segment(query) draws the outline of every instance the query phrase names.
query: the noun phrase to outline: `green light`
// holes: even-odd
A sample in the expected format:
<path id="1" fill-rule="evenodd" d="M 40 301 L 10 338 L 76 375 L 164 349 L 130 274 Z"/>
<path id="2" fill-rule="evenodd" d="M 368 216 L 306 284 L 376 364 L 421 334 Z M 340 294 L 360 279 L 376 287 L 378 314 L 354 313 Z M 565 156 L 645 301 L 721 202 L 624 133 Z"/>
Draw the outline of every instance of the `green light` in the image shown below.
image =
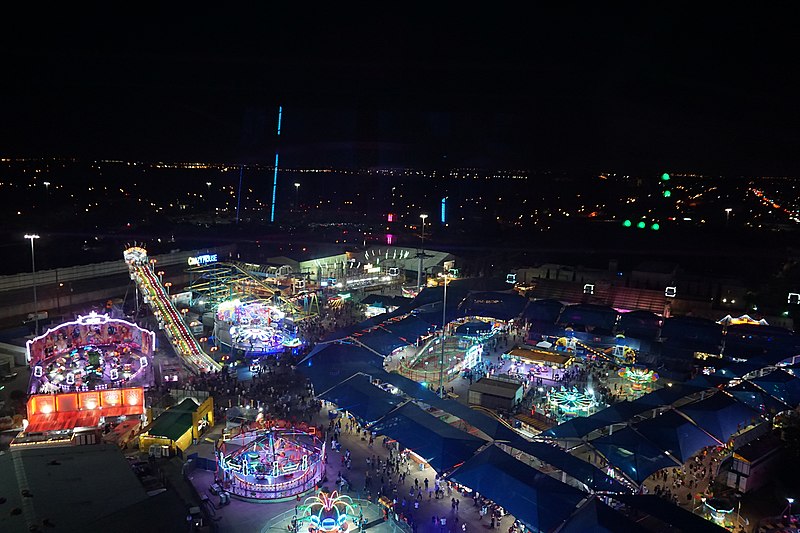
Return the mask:
<path id="1" fill-rule="evenodd" d="M 671 192 L 670 190 L 666 190 L 663 192 L 663 196 L 666 198 L 669 198 L 671 196 Z"/>
<path id="2" fill-rule="evenodd" d="M 670 175 L 667 173 L 663 173 L 661 177 L 661 178 L 663 181 L 667 181 L 670 180 Z"/>
<path id="3" fill-rule="evenodd" d="M 623 222 L 623 226 L 626 227 L 631 227 L 632 225 L 632 224 L 631 220 L 627 219 Z"/>
<path id="4" fill-rule="evenodd" d="M 646 223 L 643 221 L 641 221 L 637 223 L 637 227 L 640 229 L 644 229 L 646 227 Z"/>
<path id="5" fill-rule="evenodd" d="M 657 223 L 653 223 L 651 227 L 652 230 L 656 230 L 656 231 L 660 229 L 660 225 Z"/>

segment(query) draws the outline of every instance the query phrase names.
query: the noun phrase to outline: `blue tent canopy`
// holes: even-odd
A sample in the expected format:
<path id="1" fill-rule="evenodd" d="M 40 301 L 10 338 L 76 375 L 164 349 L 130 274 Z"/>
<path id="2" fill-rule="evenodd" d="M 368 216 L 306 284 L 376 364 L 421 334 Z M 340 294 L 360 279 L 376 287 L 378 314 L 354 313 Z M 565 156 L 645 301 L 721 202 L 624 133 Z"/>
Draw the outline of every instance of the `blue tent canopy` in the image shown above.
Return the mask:
<path id="1" fill-rule="evenodd" d="M 708 388 L 707 386 L 698 386 L 691 384 L 685 383 L 683 384 L 677 384 L 671 387 L 664 387 L 653 391 L 644 395 L 637 399 L 632 401 L 633 404 L 646 406 L 653 408 L 670 405 L 687 396 Z"/>
<path id="2" fill-rule="evenodd" d="M 620 318 L 617 324 L 617 330 L 625 332 L 626 336 L 638 338 L 652 338 L 656 337 L 661 327 L 662 319 L 659 315 L 647 310 L 636 310 L 620 314 Z"/>
<path id="3" fill-rule="evenodd" d="M 481 431 L 494 440 L 501 441 L 510 441 L 518 438 L 518 434 L 498 420 L 486 414 L 475 410 L 460 402 L 450 399 L 441 399 L 437 398 L 428 401 L 429 404 L 461 419 L 465 422 Z"/>
<path id="4" fill-rule="evenodd" d="M 364 424 L 368 424 L 381 418 L 397 407 L 403 400 L 399 397 L 389 393 L 372 384 L 369 376 L 359 374 L 351 377 L 320 395 L 324 399 L 351 413 Z"/>
<path id="5" fill-rule="evenodd" d="M 394 372 L 389 373 L 383 370 L 378 374 L 373 374 L 373 376 L 393 385 L 399 389 L 405 394 L 414 400 L 418 400 L 430 403 L 439 399 L 435 393 L 420 383 Z"/>
<path id="6" fill-rule="evenodd" d="M 748 380 L 756 385 L 772 396 L 793 407 L 800 405 L 800 379 L 781 369 L 777 369 L 766 375 Z"/>
<path id="7" fill-rule="evenodd" d="M 725 443 L 732 435 L 748 426 L 759 416 L 758 412 L 745 404 L 722 392 L 719 392 L 705 399 L 687 404 L 676 409 L 693 420 L 696 425 L 712 435 L 721 442 Z"/>
<path id="8" fill-rule="evenodd" d="M 469 459 L 452 473 L 449 478 L 476 491 L 499 504 L 516 518 L 535 531 L 553 531 L 571 515 L 576 507 L 586 496 L 583 492 L 549 476 L 516 459 L 493 444 Z"/>
<path id="9" fill-rule="evenodd" d="M 652 474 L 662 469 L 681 465 L 677 460 L 668 456 L 660 449 L 637 433 L 629 426 L 610 435 L 591 440 L 590 444 L 602 454 L 610 463 L 621 471 L 634 482 L 640 484 Z"/>
<path id="10" fill-rule="evenodd" d="M 745 380 L 735 386 L 726 388 L 726 391 L 739 401 L 754 409 L 763 415 L 773 415 L 791 408 L 788 405 L 780 400 L 768 394 L 763 390 L 757 386 Z"/>
<path id="11" fill-rule="evenodd" d="M 542 436 L 565 439 L 572 438 L 581 438 L 598 429 L 619 423 L 626 422 L 635 416 L 652 408 L 644 404 L 637 404 L 624 399 L 587 417 L 576 417 L 542 432 Z"/>
<path id="12" fill-rule="evenodd" d="M 523 317 L 530 321 L 540 321 L 552 324 L 556 322 L 564 307 L 564 304 L 557 300 L 551 299 L 541 299 L 530 301 L 522 312 Z"/>
<path id="13" fill-rule="evenodd" d="M 558 439 L 579 439 L 598 429 L 610 425 L 607 421 L 591 416 L 587 417 L 575 417 L 562 423 L 543 431 L 541 435 L 545 437 L 550 437 Z"/>
<path id="14" fill-rule="evenodd" d="M 571 517 L 567 521 L 559 531 L 559 533 L 645 533 L 649 531 L 623 514 L 593 497 L 578 509 L 576 513 Z"/>
<path id="15" fill-rule="evenodd" d="M 677 531 L 697 533 L 727 533 L 728 530 L 692 512 L 682 508 L 661 497 L 654 495 L 636 495 L 622 494 L 612 496 L 613 499 L 629 507 L 654 518 L 670 526 L 669 531 Z"/>
<path id="16" fill-rule="evenodd" d="M 391 354 L 393 350 L 399 347 L 408 345 L 409 342 L 401 340 L 398 336 L 383 327 L 378 327 L 367 332 L 354 334 L 354 338 L 359 342 L 384 356 Z"/>
<path id="17" fill-rule="evenodd" d="M 461 430 L 437 418 L 411 403 L 407 403 L 372 425 L 371 430 L 396 440 L 403 446 L 413 451 L 424 459 L 438 472 L 446 472 L 454 466 L 465 461 L 474 455 L 478 448 L 484 445 L 486 441 Z"/>
<path id="18" fill-rule="evenodd" d="M 319 344 L 298 364 L 298 372 L 310 379 L 313 384 L 316 393 L 320 394 L 344 380 L 359 372 L 383 372 L 381 358 L 368 350 L 354 345 L 334 344 Z"/>
<path id="19" fill-rule="evenodd" d="M 669 410 L 634 426 L 635 431 L 650 441 L 658 448 L 670 454 L 682 463 L 690 458 L 704 447 L 722 444 L 674 410 Z"/>
<path id="20" fill-rule="evenodd" d="M 718 369 L 715 371 L 715 375 L 718 375 L 730 378 L 740 378 L 749 373 L 767 366 L 767 364 L 763 362 L 755 360 L 749 360 L 749 361 L 734 363 Z"/>
<path id="21" fill-rule="evenodd" d="M 721 374 L 716 373 L 711 375 L 701 374 L 684 383 L 686 385 L 700 387 L 708 389 L 721 387 L 726 385 L 730 382 L 732 378 Z"/>
<path id="22" fill-rule="evenodd" d="M 611 307 L 602 305 L 588 304 L 575 304 L 565 307 L 560 316 L 559 323 L 566 325 L 593 326 L 604 330 L 611 331 L 616 323 L 618 315 L 617 311 Z"/>
<path id="23" fill-rule="evenodd" d="M 458 336 L 474 336 L 485 335 L 491 332 L 493 325 L 494 324 L 478 320 L 472 320 L 459 325 L 455 330 L 455 334 Z"/>
<path id="24" fill-rule="evenodd" d="M 526 298 L 513 291 L 486 291 L 482 292 L 473 292 L 467 295 L 459 306 L 459 314 L 462 316 L 478 316 L 489 317 L 500 320 L 509 320 L 519 317 L 528 302 Z"/>
<path id="25" fill-rule="evenodd" d="M 535 442 L 520 438 L 508 445 L 513 448 L 535 457 L 580 481 L 594 491 L 609 492 L 626 492 L 625 486 L 596 467 L 558 447 L 544 442 Z"/>

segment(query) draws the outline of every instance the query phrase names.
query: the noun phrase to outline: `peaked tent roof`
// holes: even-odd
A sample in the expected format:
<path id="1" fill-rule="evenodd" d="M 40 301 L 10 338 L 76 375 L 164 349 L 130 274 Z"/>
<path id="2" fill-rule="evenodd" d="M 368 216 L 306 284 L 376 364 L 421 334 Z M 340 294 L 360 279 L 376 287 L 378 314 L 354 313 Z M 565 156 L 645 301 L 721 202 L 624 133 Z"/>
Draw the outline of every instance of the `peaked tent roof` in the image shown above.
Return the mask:
<path id="1" fill-rule="evenodd" d="M 559 317 L 559 324 L 573 324 L 587 326 L 594 326 L 608 330 L 612 329 L 617 319 L 619 313 L 613 308 L 609 306 L 593 304 L 575 304 L 566 306 Z"/>
<path id="2" fill-rule="evenodd" d="M 473 292 L 467 295 L 465 299 L 461 302 L 458 308 L 460 316 L 481 316 L 494 318 L 500 320 L 509 320 L 520 316 L 522 312 L 528 303 L 528 299 L 513 291 L 485 291 L 481 292 Z"/>
<path id="3" fill-rule="evenodd" d="M 405 447 L 410 449 L 423 458 L 437 471 L 444 472 L 473 456 L 478 449 L 487 442 L 459 429 L 433 416 L 412 403 L 407 403 L 387 415 L 372 426 L 373 430 L 396 440 Z"/>
<path id="4" fill-rule="evenodd" d="M 491 323 L 485 322 L 478 320 L 471 320 L 459 325 L 455 330 L 455 334 L 459 336 L 474 335 L 479 334 L 483 332 L 487 333 L 491 331 L 493 326 Z"/>
<path id="5" fill-rule="evenodd" d="M 653 408 L 670 405 L 687 396 L 708 388 L 707 386 L 698 386 L 691 384 L 685 383 L 676 385 L 669 387 L 662 387 L 644 395 L 637 399 L 632 401 L 633 404 L 647 406 Z"/>
<path id="6" fill-rule="evenodd" d="M 380 356 L 364 348 L 355 345 L 335 344 L 320 344 L 299 362 L 297 367 L 298 371 L 313 383 L 316 394 L 320 394 L 357 373 L 362 372 L 370 373 L 377 372 L 385 372 L 382 367 L 382 360 Z"/>
<path id="7" fill-rule="evenodd" d="M 564 307 L 564 304 L 558 300 L 547 298 L 529 301 L 522 313 L 523 317 L 529 320 L 539 320 L 551 323 L 555 323 Z"/>
<path id="8" fill-rule="evenodd" d="M 620 512 L 600 501 L 596 497 L 592 498 L 579 508 L 573 516 L 568 519 L 562 527 L 558 529 L 558 533 L 645 533 L 649 531 L 638 524 Z"/>
<path id="9" fill-rule="evenodd" d="M 429 404 L 461 419 L 470 425 L 478 429 L 494 440 L 503 441 L 509 441 L 519 438 L 517 433 L 495 418 L 481 412 L 473 409 L 455 400 L 449 399 L 437 399 L 426 402 Z"/>
<path id="10" fill-rule="evenodd" d="M 756 385 L 745 380 L 732 387 L 727 387 L 725 390 L 739 401 L 765 415 L 774 414 L 791 408 L 787 404 L 772 396 Z"/>
<path id="11" fill-rule="evenodd" d="M 624 399 L 587 417 L 576 417 L 544 431 L 542 435 L 546 437 L 563 438 L 581 438 L 600 428 L 627 421 L 639 414 L 653 408 L 648 405 L 634 403 Z"/>
<path id="12" fill-rule="evenodd" d="M 685 531 L 695 533 L 727 533 L 728 530 L 702 517 L 684 509 L 656 495 L 626 495 L 612 495 L 613 499 L 649 515 L 675 528 L 679 531 Z"/>
<path id="13" fill-rule="evenodd" d="M 610 435 L 591 440 L 590 444 L 602 454 L 614 466 L 639 485 L 652 474 L 661 469 L 681 465 L 677 460 L 668 456 L 660 449 L 629 427 L 627 427 Z"/>
<path id="14" fill-rule="evenodd" d="M 675 457 L 679 462 L 683 463 L 703 448 L 709 446 L 719 445 L 720 443 L 675 410 L 669 410 L 634 426 L 635 431 L 650 441 L 659 448 Z"/>
<path id="15" fill-rule="evenodd" d="M 451 474 L 448 478 L 469 487 L 499 504 L 511 514 L 535 531 L 553 531 L 571 515 L 576 507 L 584 498 L 586 494 L 541 472 L 518 460 L 495 445 L 491 445 L 468 460 Z"/>
<path id="16" fill-rule="evenodd" d="M 759 413 L 745 404 L 738 401 L 731 396 L 722 392 L 718 392 L 707 398 L 681 406 L 677 410 L 690 418 L 696 424 L 724 444 L 734 434 L 748 426 L 759 417 Z"/>
<path id="17" fill-rule="evenodd" d="M 165 437 L 173 441 L 177 440 L 191 428 L 193 424 L 193 414 L 197 411 L 199 404 L 190 398 L 185 398 L 181 402 L 165 411 L 154 420 L 147 433 L 154 436 Z"/>
<path id="18" fill-rule="evenodd" d="M 389 393 L 372 384 L 370 377 L 365 375 L 354 375 L 320 395 L 323 398 L 335 404 L 342 409 L 346 410 L 358 418 L 363 423 L 368 424 L 381 418 L 397 407 L 403 400 L 399 397 Z"/>
<path id="19" fill-rule="evenodd" d="M 800 380 L 791 374 L 781 369 L 777 369 L 768 374 L 760 377 L 749 379 L 749 381 L 755 384 L 772 396 L 779 399 L 792 407 L 797 407 L 800 403 Z"/>
<path id="20" fill-rule="evenodd" d="M 535 457 L 580 481 L 594 491 L 611 492 L 626 492 L 627 488 L 598 468 L 558 447 L 542 442 L 529 441 L 520 437 L 508 445 L 513 448 Z"/>

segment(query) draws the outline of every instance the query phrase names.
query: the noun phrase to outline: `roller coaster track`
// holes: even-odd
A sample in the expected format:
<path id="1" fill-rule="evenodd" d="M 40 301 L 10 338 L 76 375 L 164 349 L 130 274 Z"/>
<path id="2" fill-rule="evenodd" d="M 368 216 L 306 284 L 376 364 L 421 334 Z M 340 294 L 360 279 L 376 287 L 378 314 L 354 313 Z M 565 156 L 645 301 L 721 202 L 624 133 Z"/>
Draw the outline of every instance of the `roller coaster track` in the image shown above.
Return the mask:
<path id="1" fill-rule="evenodd" d="M 207 265 L 191 268 L 187 271 L 202 274 L 202 280 L 192 284 L 191 290 L 208 295 L 212 301 L 217 304 L 221 301 L 236 298 L 244 299 L 251 298 L 255 299 L 276 298 L 280 301 L 284 312 L 300 318 L 305 318 L 303 309 L 294 302 L 284 297 L 279 289 L 259 277 L 254 275 L 241 265 L 235 262 L 218 262 Z"/>
<path id="2" fill-rule="evenodd" d="M 177 355 L 181 358 L 191 371 L 197 374 L 205 372 L 221 370 L 222 365 L 205 353 L 191 332 L 187 327 L 181 315 L 174 306 L 168 294 L 151 268 L 147 265 L 129 264 L 130 278 L 136 282 L 150 307 L 164 327 L 165 332 Z"/>

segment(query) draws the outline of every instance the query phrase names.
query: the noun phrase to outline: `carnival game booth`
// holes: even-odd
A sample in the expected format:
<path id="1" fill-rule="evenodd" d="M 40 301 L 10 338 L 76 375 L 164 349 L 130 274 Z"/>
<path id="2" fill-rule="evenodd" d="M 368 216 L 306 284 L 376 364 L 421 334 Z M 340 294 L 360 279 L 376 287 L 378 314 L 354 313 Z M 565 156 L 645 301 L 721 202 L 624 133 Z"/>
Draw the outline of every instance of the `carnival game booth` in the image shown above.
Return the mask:
<path id="1" fill-rule="evenodd" d="M 130 322 L 92 312 L 88 315 L 78 317 L 75 321 L 64 323 L 26 342 L 27 359 L 32 370 L 29 394 L 75 392 L 136 386 L 149 388 L 153 383 L 152 357 L 155 350 L 155 334 Z"/>
<path id="2" fill-rule="evenodd" d="M 325 443 L 317 434 L 316 428 L 303 424 L 295 426 L 285 421 L 260 421 L 259 427 L 219 441 L 216 454 L 217 464 L 217 477 L 221 480 L 222 488 L 238 499 L 257 501 L 277 501 L 296 496 L 317 488 L 325 473 Z"/>
<path id="3" fill-rule="evenodd" d="M 512 366 L 508 373 L 518 374 L 523 377 L 551 379 L 555 379 L 556 374 L 562 374 L 564 370 L 572 366 L 574 362 L 574 358 L 572 354 L 568 352 L 554 352 L 541 349 L 536 349 L 514 348 L 503 354 L 503 358 L 512 361 Z"/>
<path id="4" fill-rule="evenodd" d="M 27 405 L 27 422 L 22 433 L 12 441 L 12 447 L 82 444 L 95 444 L 100 442 L 101 429 L 107 425 L 111 428 L 130 420 L 140 420 L 144 412 L 144 389 L 139 387 L 52 394 L 34 395 L 29 398 Z"/>
<path id="5" fill-rule="evenodd" d="M 197 442 L 203 431 L 214 424 L 214 416 L 213 397 L 209 396 L 202 402 L 192 397 L 185 398 L 179 403 L 163 412 L 150 423 L 139 437 L 139 445 L 140 451 L 146 451 L 155 455 L 162 455 L 166 452 L 156 454 L 154 450 L 168 450 L 170 455 L 183 453 L 191 445 Z"/>

